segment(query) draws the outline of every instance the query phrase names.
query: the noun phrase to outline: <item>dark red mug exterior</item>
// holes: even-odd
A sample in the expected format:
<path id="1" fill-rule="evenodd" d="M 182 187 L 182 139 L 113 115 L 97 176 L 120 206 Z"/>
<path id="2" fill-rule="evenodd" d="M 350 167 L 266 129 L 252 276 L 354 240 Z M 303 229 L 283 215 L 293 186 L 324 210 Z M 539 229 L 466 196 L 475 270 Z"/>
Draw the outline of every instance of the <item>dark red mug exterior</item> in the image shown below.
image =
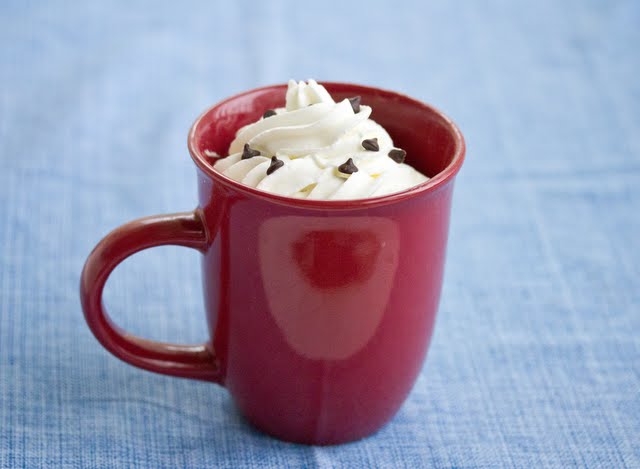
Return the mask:
<path id="1" fill-rule="evenodd" d="M 284 440 L 312 444 L 337 444 L 359 439 L 376 431 L 392 418 L 408 395 L 423 364 L 433 330 L 441 290 L 454 177 L 463 162 L 465 150 L 462 134 L 446 116 L 428 105 L 398 93 L 351 84 L 322 83 L 336 100 L 358 95 L 373 109 L 372 118 L 388 130 L 397 146 L 407 150 L 407 162 L 432 178 L 428 182 L 400 193 L 363 200 L 327 201 L 299 200 L 266 193 L 242 185 L 213 170 L 211 152 L 224 156 L 238 128 L 258 119 L 266 109 L 284 106 L 285 85 L 269 86 L 234 96 L 210 108 L 196 120 L 189 133 L 188 148 L 197 167 L 199 207 L 192 212 L 150 217 L 131 222 L 111 232 L 94 249 L 87 260 L 81 278 L 81 301 L 88 325 L 105 348 L 128 363 L 154 372 L 215 382 L 227 387 L 240 411 L 255 427 Z M 131 336 L 111 322 L 102 305 L 102 290 L 111 271 L 125 258 L 143 249 L 169 244 L 191 247 L 202 252 L 202 278 L 210 340 L 203 345 L 180 345 L 159 343 Z"/>

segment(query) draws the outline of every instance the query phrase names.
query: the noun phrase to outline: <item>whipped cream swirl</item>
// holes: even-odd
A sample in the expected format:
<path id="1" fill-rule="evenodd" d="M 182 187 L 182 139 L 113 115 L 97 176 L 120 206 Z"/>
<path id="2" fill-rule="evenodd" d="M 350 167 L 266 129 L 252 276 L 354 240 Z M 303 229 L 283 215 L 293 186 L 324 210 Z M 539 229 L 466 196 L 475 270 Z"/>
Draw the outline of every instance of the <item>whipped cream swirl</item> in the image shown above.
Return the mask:
<path id="1" fill-rule="evenodd" d="M 402 162 L 403 151 L 395 149 L 391 138 L 384 128 L 369 118 L 372 109 L 354 100 L 346 99 L 336 103 L 324 87 L 313 80 L 296 82 L 290 79 L 286 96 L 286 107 L 273 110 L 256 122 L 239 129 L 229 149 L 229 156 L 216 161 L 214 168 L 228 177 L 247 185 L 268 192 L 291 197 L 325 200 L 356 199 L 380 196 L 404 190 L 426 181 L 427 177 Z"/>

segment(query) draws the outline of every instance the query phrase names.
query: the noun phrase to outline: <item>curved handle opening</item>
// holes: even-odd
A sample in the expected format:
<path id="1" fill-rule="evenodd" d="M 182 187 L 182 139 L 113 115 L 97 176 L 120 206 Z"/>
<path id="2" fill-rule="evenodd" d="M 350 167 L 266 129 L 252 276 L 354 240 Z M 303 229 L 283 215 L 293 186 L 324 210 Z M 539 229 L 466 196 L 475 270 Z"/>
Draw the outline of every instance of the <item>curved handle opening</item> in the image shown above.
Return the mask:
<path id="1" fill-rule="evenodd" d="M 104 287 L 109 276 L 116 266 L 128 257 L 142 250 L 163 245 L 176 245 L 192 248 L 203 252 L 208 244 L 208 236 L 199 212 L 195 211 L 142 218 L 123 225 L 110 233 L 98 243 L 87 259 L 81 277 L 80 291 L 82 306 L 87 324 L 100 343 L 115 356 L 132 365 L 154 372 L 174 376 L 215 382 L 221 384 L 220 366 L 210 344 L 186 345 L 173 344 L 149 340 L 132 335 L 120 328 L 111 320 L 106 312 L 102 299 Z"/>

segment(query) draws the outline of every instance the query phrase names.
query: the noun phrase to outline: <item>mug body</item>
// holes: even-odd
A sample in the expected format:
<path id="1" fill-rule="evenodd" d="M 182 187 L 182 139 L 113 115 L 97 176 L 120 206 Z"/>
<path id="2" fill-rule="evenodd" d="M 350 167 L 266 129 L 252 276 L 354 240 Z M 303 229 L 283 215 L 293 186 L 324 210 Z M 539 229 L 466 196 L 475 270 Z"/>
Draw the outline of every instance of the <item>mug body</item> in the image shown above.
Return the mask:
<path id="1" fill-rule="evenodd" d="M 224 156 L 238 128 L 256 120 L 266 109 L 284 106 L 284 85 L 262 88 L 228 99 L 204 113 L 195 123 L 189 135 L 189 149 L 198 168 L 199 204 L 210 242 L 202 257 L 203 289 L 213 349 L 223 381 L 242 414 L 260 430 L 289 441 L 318 444 L 342 443 L 370 435 L 391 419 L 406 398 L 421 369 L 431 337 L 441 291 L 453 181 L 464 154 L 464 142 L 454 125 L 437 110 L 404 96 L 378 89 L 344 84 L 324 84 L 336 100 L 357 95 L 374 110 L 371 117 L 388 130 L 397 146 L 408 151 L 408 163 L 432 178 L 429 182 L 399 194 L 357 201 L 302 201 L 259 192 L 229 179 L 212 169 L 211 152 Z"/>

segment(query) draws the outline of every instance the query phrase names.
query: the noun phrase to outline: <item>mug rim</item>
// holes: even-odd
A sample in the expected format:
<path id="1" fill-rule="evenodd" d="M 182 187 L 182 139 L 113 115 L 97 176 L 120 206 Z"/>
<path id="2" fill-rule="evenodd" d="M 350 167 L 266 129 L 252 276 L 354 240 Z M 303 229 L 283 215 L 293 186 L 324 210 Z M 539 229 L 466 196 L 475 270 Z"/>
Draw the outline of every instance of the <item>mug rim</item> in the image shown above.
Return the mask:
<path id="1" fill-rule="evenodd" d="M 286 89 L 287 84 L 277 84 L 254 88 L 231 96 L 209 107 L 199 115 L 190 128 L 188 135 L 187 144 L 191 158 L 199 169 L 215 181 L 227 187 L 238 191 L 248 196 L 279 204 L 299 208 L 314 209 L 348 209 L 367 208 L 395 203 L 424 194 L 431 193 L 453 180 L 460 169 L 465 157 L 466 147 L 464 137 L 455 123 L 445 114 L 433 106 L 402 93 L 376 87 L 343 82 L 321 81 L 322 85 L 328 88 L 343 88 L 357 93 L 361 90 L 399 99 L 424 109 L 441 118 L 454 141 L 455 151 L 453 156 L 445 168 L 427 181 L 399 192 L 376 197 L 336 200 L 300 199 L 267 192 L 241 183 L 230 178 L 215 170 L 206 157 L 196 146 L 196 134 L 202 120 L 213 110 L 243 96 L 260 91 Z"/>

